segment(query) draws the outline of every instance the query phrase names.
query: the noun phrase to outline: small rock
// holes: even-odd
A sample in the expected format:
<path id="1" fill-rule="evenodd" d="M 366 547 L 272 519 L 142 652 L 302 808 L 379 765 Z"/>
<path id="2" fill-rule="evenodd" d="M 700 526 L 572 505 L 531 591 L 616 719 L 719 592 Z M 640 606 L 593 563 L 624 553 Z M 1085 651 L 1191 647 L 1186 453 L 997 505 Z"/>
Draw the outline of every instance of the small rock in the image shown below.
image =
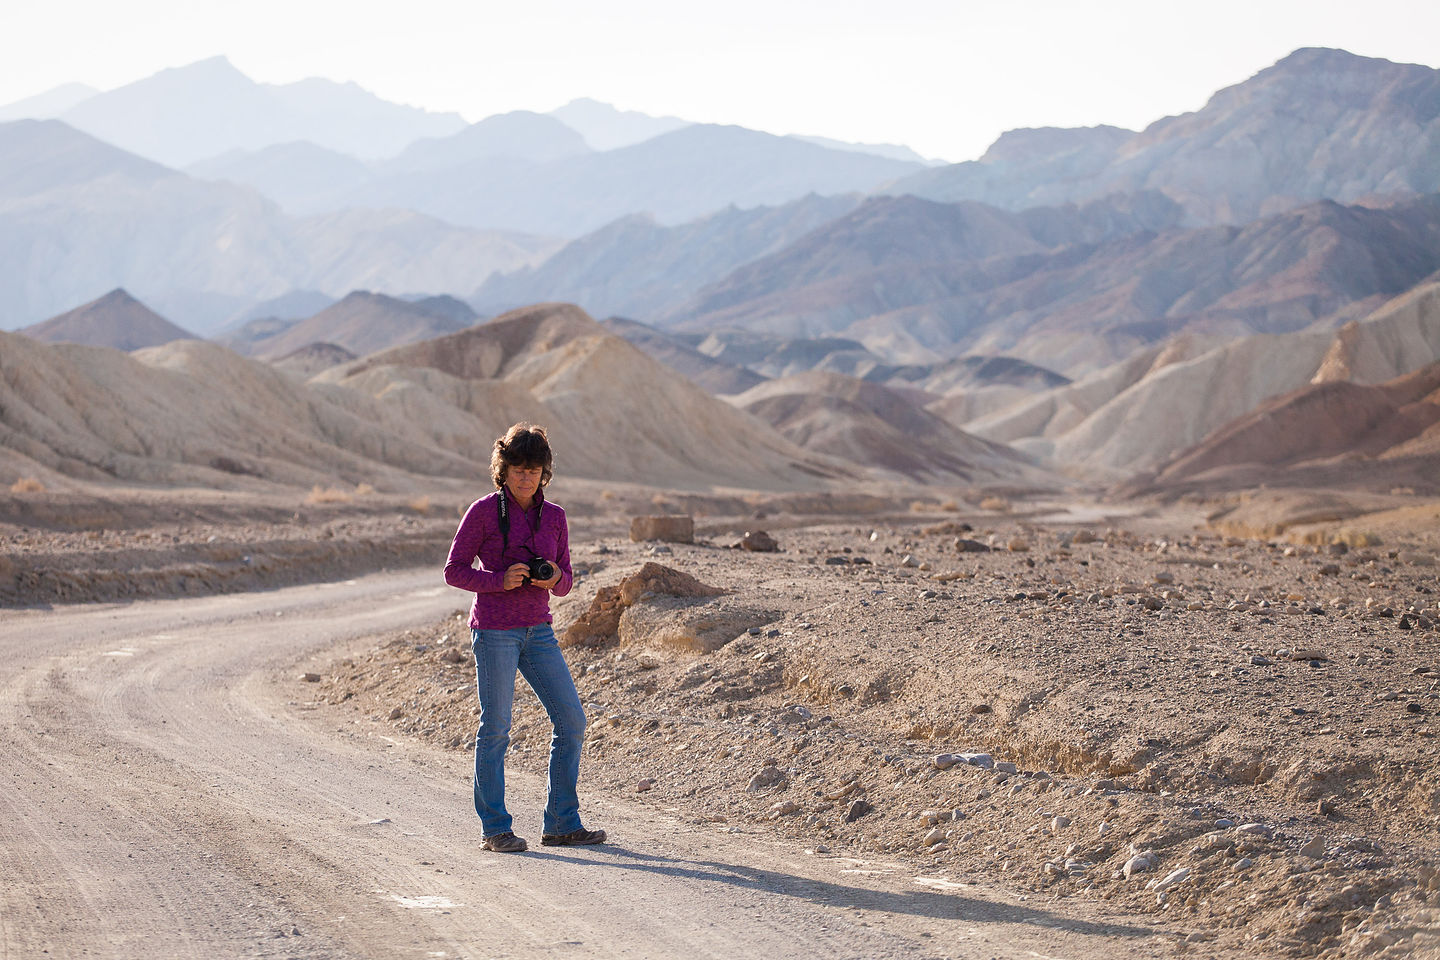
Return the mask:
<path id="1" fill-rule="evenodd" d="M 978 767 L 988 770 L 994 768 L 994 762 L 991 756 L 987 753 L 963 753 L 958 755 L 963 762 L 969 765 Z"/>
<path id="2" fill-rule="evenodd" d="M 1013 774 L 1018 772 L 1017 764 L 1007 761 L 994 762 L 993 770 L 998 773 Z"/>
<path id="3" fill-rule="evenodd" d="M 955 546 L 958 551 L 963 553 L 972 552 L 990 552 L 991 548 L 987 545 L 979 541 L 971 539 L 956 539 Z"/>
<path id="4" fill-rule="evenodd" d="M 847 824 L 863 817 L 874 810 L 874 806 L 862 797 L 851 802 L 847 808 L 844 820 Z"/>
<path id="5" fill-rule="evenodd" d="M 1152 871 L 1158 866 L 1158 858 L 1153 851 L 1147 850 L 1128 859 L 1123 866 L 1121 871 L 1127 880 L 1138 873 Z"/>
<path id="6" fill-rule="evenodd" d="M 1273 835 L 1273 828 L 1257 822 L 1253 822 L 1242 825 L 1237 828 L 1237 832 L 1253 835 L 1262 836 L 1267 838 Z"/>
<path id="7" fill-rule="evenodd" d="M 402 718 L 405 714 L 404 709 L 398 706 L 393 708 L 388 715 L 388 719 L 392 721 Z"/>
<path id="8" fill-rule="evenodd" d="M 645 778 L 637 782 L 635 788 L 637 792 L 649 792 L 655 785 L 656 781 L 651 778 Z"/>
<path id="9" fill-rule="evenodd" d="M 934 757 L 932 763 L 935 768 L 941 770 L 947 770 L 957 765 L 965 762 L 959 755 L 953 754 L 941 754 Z"/>
<path id="10" fill-rule="evenodd" d="M 753 552 L 776 552 L 780 549 L 777 541 L 762 529 L 745 533 L 740 542 L 740 547 L 745 550 Z"/>
<path id="11" fill-rule="evenodd" d="M 1261 655 L 1253 655 L 1250 661 L 1252 665 L 1259 666 L 1268 666 L 1273 664 L 1273 661 L 1268 657 Z"/>
<path id="12" fill-rule="evenodd" d="M 304 682 L 311 683 L 318 683 L 321 679 L 321 674 L 310 672 L 306 672 L 301 675 L 299 679 Z"/>
<path id="13" fill-rule="evenodd" d="M 786 778 L 785 772 L 776 765 L 768 765 L 763 767 L 750 780 L 746 788 L 747 792 L 754 792 L 783 782 Z"/>
<path id="14" fill-rule="evenodd" d="M 1236 871 L 1242 871 L 1248 869 L 1254 865 L 1254 861 L 1249 858 L 1242 858 L 1237 860 L 1233 868 Z"/>
<path id="15" fill-rule="evenodd" d="M 1220 818 L 1215 821 L 1214 826 L 1218 829 L 1228 829 L 1235 826 L 1235 822 L 1228 818 Z"/>
<path id="16" fill-rule="evenodd" d="M 912 555 L 906 554 L 900 562 L 900 566 L 908 568 L 917 568 L 921 563 Z"/>
<path id="17" fill-rule="evenodd" d="M 1068 816 L 1058 815 L 1051 820 L 1051 829 L 1056 832 L 1070 825 L 1072 821 Z"/>
<path id="18" fill-rule="evenodd" d="M 1174 574 L 1167 571 L 1160 571 L 1154 574 L 1154 583 L 1161 585 L 1173 585 L 1175 581 Z"/>
<path id="19" fill-rule="evenodd" d="M 1011 552 L 1026 552 L 1031 548 L 1027 541 L 1022 538 L 1011 538 L 1007 544 L 1007 549 Z"/>
<path id="20" fill-rule="evenodd" d="M 1097 835 L 1103 837 L 1113 830 L 1112 826 L 1106 821 L 1102 821 L 1097 828 Z"/>
<path id="21" fill-rule="evenodd" d="M 922 840 L 922 844 L 927 847 L 932 847 L 937 844 L 942 843 L 946 840 L 945 832 L 937 827 L 929 831 Z"/>
<path id="22" fill-rule="evenodd" d="M 771 809 L 771 814 L 776 817 L 789 815 L 797 812 L 800 808 L 799 804 L 791 800 L 783 800 L 773 805 Z"/>

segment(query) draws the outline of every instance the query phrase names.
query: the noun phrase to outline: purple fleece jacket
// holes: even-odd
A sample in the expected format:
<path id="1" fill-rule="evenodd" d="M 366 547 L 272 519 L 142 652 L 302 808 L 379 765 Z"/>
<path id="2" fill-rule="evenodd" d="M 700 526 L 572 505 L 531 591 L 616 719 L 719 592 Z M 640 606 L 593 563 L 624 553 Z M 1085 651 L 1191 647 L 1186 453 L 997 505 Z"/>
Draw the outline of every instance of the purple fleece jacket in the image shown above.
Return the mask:
<path id="1" fill-rule="evenodd" d="M 503 489 L 472 503 L 457 529 L 444 570 L 445 581 L 452 586 L 476 593 L 470 620 L 471 629 L 510 629 L 552 622 L 548 595 L 565 596 L 574 584 L 568 548 L 568 530 L 564 510 L 538 493 L 530 511 L 522 511 L 508 491 Z M 503 589 L 504 570 L 514 563 L 528 561 L 533 554 L 552 561 L 560 569 L 560 578 L 550 591 L 527 583 L 509 592 Z M 506 495 L 510 520 L 508 548 L 503 546 L 498 517 L 497 496 Z M 477 556 L 480 562 L 477 570 L 472 565 Z"/>

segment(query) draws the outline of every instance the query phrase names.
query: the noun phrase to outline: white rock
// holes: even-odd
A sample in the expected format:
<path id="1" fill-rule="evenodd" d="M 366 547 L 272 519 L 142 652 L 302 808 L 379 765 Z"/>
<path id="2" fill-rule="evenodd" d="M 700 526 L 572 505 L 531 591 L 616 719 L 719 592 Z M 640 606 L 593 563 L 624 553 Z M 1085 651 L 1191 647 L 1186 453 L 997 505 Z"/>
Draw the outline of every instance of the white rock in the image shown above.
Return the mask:
<path id="1" fill-rule="evenodd" d="M 1186 879 L 1189 875 L 1191 871 L 1189 867 L 1182 867 L 1171 872 L 1161 879 L 1154 880 L 1147 884 L 1147 889 L 1154 889 L 1158 891 L 1163 891 Z"/>
<path id="2" fill-rule="evenodd" d="M 1152 871 L 1158 866 L 1158 858 L 1153 851 L 1148 850 L 1130 857 L 1122 868 L 1123 875 L 1128 879 L 1138 873 Z"/>
<path id="3" fill-rule="evenodd" d="M 1017 764 L 1007 761 L 1000 761 L 994 763 L 993 769 L 997 772 L 1001 773 L 1014 774 L 1018 772 Z"/>

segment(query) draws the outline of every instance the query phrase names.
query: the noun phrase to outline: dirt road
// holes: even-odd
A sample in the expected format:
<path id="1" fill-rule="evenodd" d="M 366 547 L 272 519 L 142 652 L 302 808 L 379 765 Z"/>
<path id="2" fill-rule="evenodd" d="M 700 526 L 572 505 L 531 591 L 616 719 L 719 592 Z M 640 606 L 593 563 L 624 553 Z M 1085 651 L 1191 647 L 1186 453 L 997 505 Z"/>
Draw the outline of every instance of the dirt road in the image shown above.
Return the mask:
<path id="1" fill-rule="evenodd" d="M 1167 955 L 1182 950 L 1175 931 L 907 873 L 895 865 L 819 855 L 757 835 L 686 823 L 581 793 L 590 824 L 608 828 L 614 842 L 602 847 L 501 856 L 481 851 L 464 758 L 412 743 L 396 743 L 312 710 L 294 677 L 296 660 L 337 642 L 432 619 L 462 604 L 428 569 L 264 593 L 0 612 L 0 957 L 526 957 L 1099 957 Z M 517 824 L 535 840 L 543 783 L 511 777 Z"/>

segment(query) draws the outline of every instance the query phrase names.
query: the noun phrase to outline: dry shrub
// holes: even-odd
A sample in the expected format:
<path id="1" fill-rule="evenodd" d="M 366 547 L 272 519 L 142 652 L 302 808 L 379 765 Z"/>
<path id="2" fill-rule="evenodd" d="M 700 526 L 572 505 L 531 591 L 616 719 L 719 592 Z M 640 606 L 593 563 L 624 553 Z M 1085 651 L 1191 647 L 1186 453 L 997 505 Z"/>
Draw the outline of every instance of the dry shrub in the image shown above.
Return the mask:
<path id="1" fill-rule="evenodd" d="M 956 500 L 948 499 L 940 503 L 940 510 L 947 512 L 958 512 L 961 508 L 959 503 Z"/>
<path id="2" fill-rule="evenodd" d="M 305 499 L 305 504 L 351 503 L 355 497 L 348 491 L 337 487 L 326 487 L 316 484 Z"/>
<path id="3" fill-rule="evenodd" d="M 997 512 L 1005 513 L 1011 511 L 1011 503 L 1005 498 L 997 496 L 988 496 L 981 500 L 980 505 L 981 509 Z"/>
<path id="4" fill-rule="evenodd" d="M 46 491 L 46 488 L 42 482 L 35 478 L 31 477 L 21 477 L 12 484 L 9 489 L 11 493 L 19 494 L 22 493 L 42 493 Z"/>
<path id="5" fill-rule="evenodd" d="M 1331 540 L 1341 542 L 1352 548 L 1360 548 L 1378 546 L 1382 544 L 1383 540 L 1379 535 L 1372 532 L 1347 528 L 1342 528 L 1335 533 Z"/>
<path id="6" fill-rule="evenodd" d="M 408 506 L 417 513 L 427 516 L 431 508 L 431 501 L 429 495 L 423 495 L 409 500 Z"/>
<path id="7" fill-rule="evenodd" d="M 356 497 L 362 497 L 372 495 L 376 492 L 374 487 L 368 483 L 362 482 L 357 485 L 355 492 Z"/>
<path id="8" fill-rule="evenodd" d="M 1392 488 L 1390 491 L 1390 495 L 1401 496 L 1415 496 L 1415 491 L 1413 487 L 1405 486 Z"/>
<path id="9" fill-rule="evenodd" d="M 614 500 L 617 495 L 613 490 L 605 489 L 600 492 L 599 496 L 601 500 L 608 501 Z"/>

